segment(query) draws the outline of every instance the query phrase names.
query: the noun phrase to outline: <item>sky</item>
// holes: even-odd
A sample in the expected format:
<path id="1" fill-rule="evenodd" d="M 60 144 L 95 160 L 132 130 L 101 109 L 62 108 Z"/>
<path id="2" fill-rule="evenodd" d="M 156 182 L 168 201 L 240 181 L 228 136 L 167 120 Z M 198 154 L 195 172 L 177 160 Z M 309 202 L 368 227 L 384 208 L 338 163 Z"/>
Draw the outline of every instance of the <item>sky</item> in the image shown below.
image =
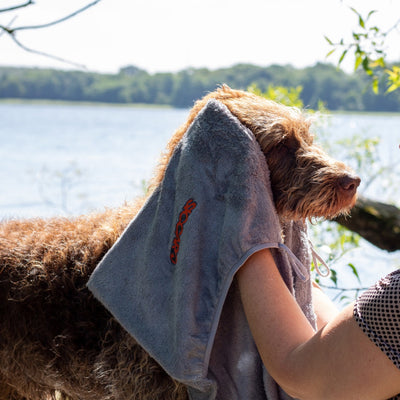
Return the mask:
<path id="1" fill-rule="evenodd" d="M 326 55 L 331 49 L 324 36 L 328 36 L 333 41 L 349 37 L 359 21 L 349 7 L 354 7 L 363 15 L 374 9 L 379 10 L 371 18 L 381 28 L 391 28 L 400 18 L 400 2 L 395 0 L 271 0 L 102 0 L 98 4 L 72 19 L 52 27 L 40 30 L 19 32 L 18 39 L 26 46 L 55 55 L 85 66 L 88 71 L 115 73 L 123 66 L 134 65 L 150 72 L 175 72 L 189 67 L 214 69 L 231 66 L 238 63 L 249 63 L 262 66 L 290 64 L 299 68 L 313 65 L 318 62 L 337 62 L 337 57 L 331 56 L 327 59 Z M 92 0 L 36 0 L 35 4 L 12 13 L 0 13 L 0 25 L 9 25 L 12 20 L 12 27 L 50 22 L 88 4 Z M 0 38 L 0 66 L 15 66 L 48 67 L 62 69 L 77 68 L 70 65 L 26 52 L 15 45 L 5 33 Z M 387 52 L 390 60 L 400 60 L 399 32 L 393 31 L 388 42 Z M 0 8 L 23 3 L 27 0 L 2 0 Z M 350 59 L 342 66 L 350 72 L 352 64 Z"/>

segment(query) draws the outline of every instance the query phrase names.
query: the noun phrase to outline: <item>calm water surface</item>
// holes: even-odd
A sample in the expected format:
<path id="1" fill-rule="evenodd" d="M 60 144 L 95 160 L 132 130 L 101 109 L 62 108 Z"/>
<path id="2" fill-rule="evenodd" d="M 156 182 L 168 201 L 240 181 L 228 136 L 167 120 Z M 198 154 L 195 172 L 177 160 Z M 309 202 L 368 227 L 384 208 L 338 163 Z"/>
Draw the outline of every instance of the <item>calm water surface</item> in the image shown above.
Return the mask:
<path id="1" fill-rule="evenodd" d="M 0 104 L 0 161 L 0 180 L 5 191 L 0 192 L 0 217 L 15 216 L 24 217 L 53 215 L 63 213 L 77 214 L 106 206 L 117 206 L 141 193 L 144 180 L 148 180 L 167 141 L 176 128 L 184 121 L 187 112 L 183 110 L 95 106 L 18 104 L 19 105 Z"/>
<path id="2" fill-rule="evenodd" d="M 171 135 L 187 117 L 188 110 L 81 105 L 31 104 L 12 104 L 0 103 L 0 179 L 2 190 L 0 194 L 0 219 L 15 217 L 27 217 L 78 214 L 106 207 L 114 207 L 142 193 L 144 181 L 149 179 L 160 155 Z M 400 158 L 400 115 L 345 115 L 333 114 L 324 126 L 325 137 L 330 141 L 349 138 L 356 134 L 366 137 L 380 136 L 381 140 L 380 146 L 376 149 L 383 164 L 395 168 Z M 379 251 L 364 241 L 362 249 L 342 260 L 343 268 L 342 277 L 349 286 L 358 284 L 346 271 L 345 263 L 352 262 L 357 265 L 368 265 L 362 273 L 364 285 L 368 285 L 384 273 L 400 265 L 400 255 Z M 399 179 L 390 185 L 392 190 L 382 194 L 378 184 L 360 187 L 365 194 L 383 201 L 395 201 L 400 193 Z M 356 160 L 349 160 L 350 164 L 357 169 Z M 335 157 L 342 158 L 340 152 Z"/>

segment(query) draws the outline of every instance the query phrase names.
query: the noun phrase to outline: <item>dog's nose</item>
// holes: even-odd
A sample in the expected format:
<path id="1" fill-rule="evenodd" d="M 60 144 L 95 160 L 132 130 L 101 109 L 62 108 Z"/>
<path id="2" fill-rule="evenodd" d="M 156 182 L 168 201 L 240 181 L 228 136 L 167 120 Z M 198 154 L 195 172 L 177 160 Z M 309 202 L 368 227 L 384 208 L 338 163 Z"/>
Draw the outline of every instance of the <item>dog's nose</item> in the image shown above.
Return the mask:
<path id="1" fill-rule="evenodd" d="M 351 175 L 347 175 L 341 178 L 340 178 L 339 182 L 340 188 L 344 191 L 348 193 L 355 193 L 357 189 L 360 184 L 361 180 L 358 176 Z"/>

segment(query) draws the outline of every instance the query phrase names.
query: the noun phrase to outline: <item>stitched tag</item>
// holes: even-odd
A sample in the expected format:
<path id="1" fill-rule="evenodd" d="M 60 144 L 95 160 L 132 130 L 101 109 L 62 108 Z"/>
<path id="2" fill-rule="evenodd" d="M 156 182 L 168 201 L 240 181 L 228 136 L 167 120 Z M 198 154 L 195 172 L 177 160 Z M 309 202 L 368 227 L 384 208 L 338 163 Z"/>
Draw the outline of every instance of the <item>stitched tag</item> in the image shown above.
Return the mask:
<path id="1" fill-rule="evenodd" d="M 182 210 L 179 215 L 178 220 L 175 227 L 175 236 L 173 240 L 171 249 L 170 254 L 170 259 L 171 263 L 175 265 L 177 261 L 178 251 L 179 253 L 180 239 L 183 232 L 184 225 L 187 221 L 190 215 L 197 205 L 197 204 L 193 199 L 189 199 L 185 204 Z"/>

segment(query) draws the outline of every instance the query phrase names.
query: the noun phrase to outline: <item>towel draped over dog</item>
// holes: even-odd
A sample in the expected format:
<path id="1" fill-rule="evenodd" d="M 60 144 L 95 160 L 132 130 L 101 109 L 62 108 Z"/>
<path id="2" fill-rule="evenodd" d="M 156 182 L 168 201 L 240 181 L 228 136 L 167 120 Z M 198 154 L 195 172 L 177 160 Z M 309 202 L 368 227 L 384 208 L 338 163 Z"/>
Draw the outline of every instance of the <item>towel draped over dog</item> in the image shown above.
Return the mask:
<path id="1" fill-rule="evenodd" d="M 211 99 L 197 116 L 175 149 L 167 167 L 163 180 L 92 274 L 88 286 L 93 293 L 137 341 L 165 370 L 170 376 L 186 385 L 191 399 L 196 400 L 212 399 L 229 400 L 276 400 L 290 398 L 275 383 L 263 366 L 249 329 L 234 276 L 238 270 L 253 253 L 266 248 L 271 248 L 282 277 L 311 324 L 315 327 L 315 317 L 311 305 L 311 285 L 309 277 L 310 250 L 304 222 L 288 222 L 281 224 L 274 205 L 266 160 L 253 134 L 221 103 Z"/>

